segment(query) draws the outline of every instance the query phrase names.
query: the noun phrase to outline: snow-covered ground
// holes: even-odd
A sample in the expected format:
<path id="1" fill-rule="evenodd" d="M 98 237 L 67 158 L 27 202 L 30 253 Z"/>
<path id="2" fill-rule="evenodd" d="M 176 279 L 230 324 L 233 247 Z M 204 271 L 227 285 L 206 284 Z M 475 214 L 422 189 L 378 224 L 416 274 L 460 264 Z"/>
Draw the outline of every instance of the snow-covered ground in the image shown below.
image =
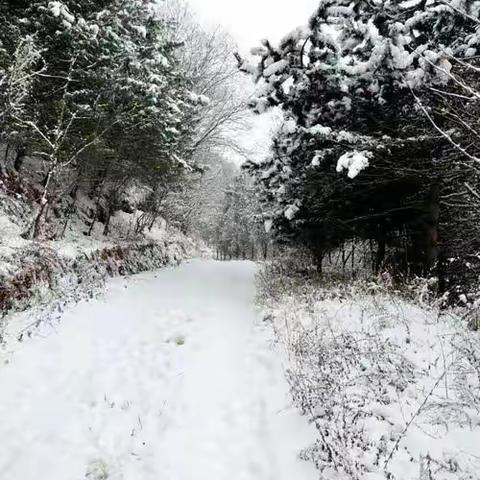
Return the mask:
<path id="1" fill-rule="evenodd" d="M 317 465 L 321 480 L 478 480 L 480 476 L 480 333 L 467 329 L 467 322 L 456 313 L 419 300 L 409 299 L 371 283 L 329 284 L 314 278 L 273 275 L 265 275 L 261 291 L 265 306 L 265 318 L 272 322 L 280 341 L 290 353 L 289 379 L 295 403 L 309 418 L 317 430 L 316 441 L 306 448 L 302 455 Z"/>
<path id="2" fill-rule="evenodd" d="M 104 225 L 97 221 L 91 235 L 86 235 L 91 221 L 87 214 L 95 209 L 93 200 L 79 194 L 78 209 L 70 219 L 64 236 L 53 240 L 26 240 L 21 236 L 31 222 L 34 208 L 27 198 L 2 192 L 0 179 L 0 343 L 6 326 L 5 314 L 29 309 L 50 310 L 92 294 L 102 288 L 106 279 L 113 276 L 150 271 L 166 265 L 174 265 L 183 260 L 201 255 L 208 257 L 210 252 L 200 246 L 201 242 L 188 237 L 160 217 L 151 228 L 140 234 L 135 234 L 135 224 L 141 213 L 138 209 L 130 213 L 117 211 L 110 221 L 110 232 L 106 237 L 103 233 Z M 61 217 L 52 216 L 50 228 L 58 233 L 64 224 Z M 25 325 L 33 323 L 28 321 Z"/>
<path id="3" fill-rule="evenodd" d="M 272 339 L 270 327 L 259 322 L 254 306 L 254 283 L 255 265 L 247 262 L 218 263 L 211 261 L 194 261 L 179 267 L 109 281 L 107 293 L 100 299 L 81 303 L 66 310 L 56 328 L 46 325 L 31 338 L 16 343 L 15 325 L 10 323 L 6 349 L 0 352 L 0 479 L 5 480 L 36 480 L 40 477 L 52 480 L 312 480 L 318 477 L 311 465 L 297 459 L 299 449 L 315 440 L 315 431 L 291 406 L 282 364 L 283 358 Z"/>

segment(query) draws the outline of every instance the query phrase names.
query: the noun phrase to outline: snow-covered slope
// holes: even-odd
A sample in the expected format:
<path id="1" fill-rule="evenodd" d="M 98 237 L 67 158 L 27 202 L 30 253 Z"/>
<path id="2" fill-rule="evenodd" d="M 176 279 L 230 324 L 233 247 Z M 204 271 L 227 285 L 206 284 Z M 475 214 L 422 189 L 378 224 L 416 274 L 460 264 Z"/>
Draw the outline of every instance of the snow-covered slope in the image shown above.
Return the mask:
<path id="1" fill-rule="evenodd" d="M 174 264 L 197 255 L 197 248 L 194 242 L 160 219 L 148 230 L 141 234 L 135 234 L 135 221 L 141 213 L 133 208 L 130 213 L 119 211 L 112 218 L 108 235 L 103 234 L 104 225 L 97 220 L 90 232 L 91 215 L 95 208 L 93 200 L 79 193 L 76 210 L 69 218 L 65 229 L 65 211 L 60 209 L 59 213 L 52 212 L 48 225 L 52 233 L 58 234 L 55 240 L 43 239 L 39 241 L 25 240 L 22 236 L 31 222 L 35 205 L 33 201 L 35 185 L 28 180 L 12 173 L 4 173 L 0 180 L 0 342 L 2 333 L 2 319 L 7 312 L 40 306 L 59 300 L 66 301 L 75 300 L 86 293 L 90 294 L 100 287 L 109 276 L 136 273 Z"/>
<path id="2" fill-rule="evenodd" d="M 5 480 L 37 480 L 39 475 L 54 480 L 316 480 L 314 468 L 296 458 L 301 446 L 314 438 L 314 432 L 291 406 L 282 365 L 282 356 L 273 346 L 270 327 L 259 322 L 254 309 L 254 264 L 194 261 L 179 267 L 109 281 L 107 294 L 101 299 L 82 303 L 67 310 L 56 328 L 43 327 L 35 336 L 20 343 L 14 341 L 19 332 L 10 331 L 7 351 L 1 353 L 0 382 L 2 393 L 0 397 L 0 479 Z"/>

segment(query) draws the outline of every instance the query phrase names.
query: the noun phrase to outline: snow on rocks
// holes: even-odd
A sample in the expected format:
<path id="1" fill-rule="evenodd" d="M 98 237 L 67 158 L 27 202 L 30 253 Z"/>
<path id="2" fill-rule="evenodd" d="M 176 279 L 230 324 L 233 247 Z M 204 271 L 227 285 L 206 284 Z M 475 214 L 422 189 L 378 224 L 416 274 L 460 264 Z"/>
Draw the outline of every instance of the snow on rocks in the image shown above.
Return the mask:
<path id="1" fill-rule="evenodd" d="M 99 292 L 108 277 L 135 273 L 160 268 L 166 265 L 176 265 L 181 261 L 196 255 L 196 244 L 175 229 L 158 224 L 143 236 L 132 237 L 129 232 L 134 215 L 119 211 L 112 220 L 112 235 L 108 237 L 103 236 L 101 223 L 91 236 L 82 235 L 85 225 L 81 216 L 71 218 L 70 227 L 62 240 L 39 242 L 24 240 L 20 235 L 27 228 L 32 209 L 24 199 L 0 192 L 0 342 L 11 318 L 9 313 L 33 308 L 37 313 L 40 323 L 53 311 L 60 309 L 65 304 Z M 79 213 L 88 208 L 91 203 L 79 199 Z M 15 325 L 20 331 L 20 325 L 14 320 Z M 24 334 L 30 333 L 28 327 Z"/>

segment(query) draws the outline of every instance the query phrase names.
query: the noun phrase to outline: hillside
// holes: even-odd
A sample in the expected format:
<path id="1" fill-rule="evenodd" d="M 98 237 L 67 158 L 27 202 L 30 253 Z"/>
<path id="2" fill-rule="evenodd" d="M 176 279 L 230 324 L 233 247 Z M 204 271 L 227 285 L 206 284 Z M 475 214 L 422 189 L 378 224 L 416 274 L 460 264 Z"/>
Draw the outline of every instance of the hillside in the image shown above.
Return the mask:
<path id="1" fill-rule="evenodd" d="M 92 225 L 96 207 L 94 200 L 80 191 L 73 210 L 61 203 L 47 215 L 47 228 L 56 239 L 41 241 L 23 238 L 39 205 L 38 200 L 39 184 L 32 178 L 22 176 L 11 170 L 2 172 L 0 184 L 0 308 L 3 317 L 11 310 L 21 310 L 49 303 L 54 300 L 68 301 L 96 291 L 109 276 L 132 274 L 178 263 L 197 254 L 197 249 L 194 242 L 159 218 L 143 233 L 135 233 L 135 225 L 144 212 L 137 209 L 136 198 L 142 198 L 141 188 L 125 199 L 125 208 L 116 212 L 111 220 L 108 235 L 104 234 L 104 223 L 98 220 Z"/>

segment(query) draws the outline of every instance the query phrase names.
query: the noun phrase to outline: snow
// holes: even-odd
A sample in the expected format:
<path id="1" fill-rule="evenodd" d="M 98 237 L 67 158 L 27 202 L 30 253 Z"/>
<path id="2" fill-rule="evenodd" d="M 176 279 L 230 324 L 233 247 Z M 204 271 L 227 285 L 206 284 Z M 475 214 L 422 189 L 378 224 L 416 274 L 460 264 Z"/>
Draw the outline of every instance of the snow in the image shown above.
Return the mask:
<path id="1" fill-rule="evenodd" d="M 146 38 L 147 36 L 147 32 L 146 27 L 142 25 L 138 25 L 138 26 L 133 25 L 131 28 L 139 35 L 143 38 Z"/>
<path id="2" fill-rule="evenodd" d="M 392 60 L 394 67 L 400 70 L 404 70 L 411 66 L 412 61 L 412 57 L 404 47 L 400 47 L 390 43 L 390 51 L 392 58 Z"/>
<path id="3" fill-rule="evenodd" d="M 268 54 L 268 49 L 263 46 L 259 46 L 261 47 L 255 47 L 251 48 L 250 53 L 253 56 L 263 56 Z"/>
<path id="4" fill-rule="evenodd" d="M 60 16 L 63 5 L 61 2 L 57 1 L 52 1 L 54 2 L 49 2 L 49 7 L 52 14 L 56 17 Z"/>
<path id="5" fill-rule="evenodd" d="M 58 17 L 62 16 L 64 20 L 70 27 L 75 21 L 75 17 L 71 14 L 66 6 L 63 2 L 57 1 L 52 1 L 47 5 L 50 11 L 54 17 Z"/>
<path id="6" fill-rule="evenodd" d="M 421 0 L 407 0 L 400 3 L 400 6 L 405 9 L 410 9 L 417 6 L 421 5 Z"/>
<path id="7" fill-rule="evenodd" d="M 100 27 L 96 24 L 91 24 L 89 28 L 92 34 L 92 37 L 95 38 L 97 37 L 100 31 Z"/>
<path id="8" fill-rule="evenodd" d="M 321 125 L 313 125 L 309 130 L 309 131 L 312 135 L 327 136 L 331 135 L 332 134 L 332 130 L 330 127 L 326 127 Z"/>
<path id="9" fill-rule="evenodd" d="M 373 479 L 390 478 L 398 480 L 432 478 L 445 480 L 476 479 L 480 468 L 478 445 L 480 441 L 480 419 L 479 410 L 480 374 L 478 361 L 480 350 L 480 334 L 466 330 L 464 322 L 452 312 L 444 311 L 420 299 L 407 300 L 390 289 L 366 282 L 321 286 L 316 278 L 309 281 L 280 277 L 260 294 L 267 297 L 264 317 L 273 324 L 280 341 L 290 353 L 290 382 L 295 402 L 318 428 L 317 442 L 306 446 L 303 456 L 315 463 L 325 479 Z"/>
<path id="10" fill-rule="evenodd" d="M 294 219 L 296 215 L 299 211 L 300 210 L 298 206 L 294 205 L 290 205 L 285 211 L 284 215 L 286 216 L 284 217 L 291 221 L 292 220 Z"/>
<path id="11" fill-rule="evenodd" d="M 280 44 L 285 44 L 291 41 L 298 41 L 306 39 L 311 33 L 311 32 L 310 28 L 306 25 L 301 25 L 286 35 L 281 39 Z"/>
<path id="12" fill-rule="evenodd" d="M 273 63 L 264 69 L 263 74 L 266 77 L 270 77 L 277 74 L 281 73 L 286 69 L 289 64 L 287 60 L 280 60 L 280 61 Z"/>
<path id="13" fill-rule="evenodd" d="M 273 166 L 264 172 L 263 173 L 261 177 L 262 180 L 266 180 L 270 178 L 277 170 L 277 165 L 273 165 Z"/>
<path id="14" fill-rule="evenodd" d="M 297 124 L 295 120 L 293 119 L 288 119 L 283 125 L 283 129 L 285 133 L 290 134 L 291 134 L 295 133 L 297 126 Z"/>
<path id="15" fill-rule="evenodd" d="M 211 103 L 211 99 L 208 97 L 204 95 L 198 95 L 190 91 L 189 96 L 192 103 L 200 105 L 205 106 L 209 105 Z"/>
<path id="16" fill-rule="evenodd" d="M 351 179 L 357 177 L 360 172 L 369 167 L 369 159 L 373 155 L 369 152 L 364 152 L 353 151 L 346 153 L 339 158 L 337 165 L 337 172 L 340 173 L 344 170 L 348 170 L 347 176 Z"/>
<path id="17" fill-rule="evenodd" d="M 324 153 L 326 152 L 318 151 L 317 152 L 313 158 L 310 165 L 313 167 L 319 167 L 321 164 L 323 157 L 324 159 Z"/>
<path id="18" fill-rule="evenodd" d="M 267 219 L 266 221 L 265 219 L 264 225 L 265 231 L 267 234 L 271 232 L 273 227 L 273 220 L 271 219 Z"/>
<path id="19" fill-rule="evenodd" d="M 477 52 L 477 49 L 475 48 L 468 48 L 465 52 L 465 57 L 467 58 L 475 56 Z"/>
<path id="20" fill-rule="evenodd" d="M 181 267 L 111 281 L 103 298 L 79 304 L 65 312 L 55 328 L 45 325 L 32 337 L 20 343 L 13 340 L 18 332 L 10 328 L 6 349 L 0 352 L 0 382 L 2 389 L 0 400 L 0 440 L 0 477 L 4 480 L 37 480 L 40 471 L 50 480 L 82 479 L 95 480 L 205 480 L 315 480 L 314 467 L 296 458 L 300 448 L 314 439 L 312 428 L 290 405 L 281 351 L 274 349 L 270 327 L 259 322 L 254 307 L 254 264 L 245 262 L 220 263 L 211 261 L 195 261 Z"/>
<path id="21" fill-rule="evenodd" d="M 211 102 L 211 99 L 208 97 L 204 95 L 199 95 L 199 100 L 200 104 L 204 106 L 208 106 Z"/>

